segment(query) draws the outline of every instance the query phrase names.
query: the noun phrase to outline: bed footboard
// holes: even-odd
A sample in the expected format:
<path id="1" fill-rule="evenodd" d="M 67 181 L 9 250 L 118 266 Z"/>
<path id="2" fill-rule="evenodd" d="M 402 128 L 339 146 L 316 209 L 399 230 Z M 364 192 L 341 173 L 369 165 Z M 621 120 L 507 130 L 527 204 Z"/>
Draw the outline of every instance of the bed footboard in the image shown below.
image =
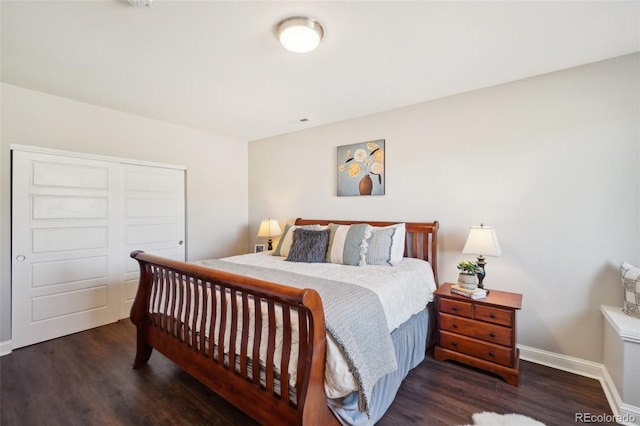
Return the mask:
<path id="1" fill-rule="evenodd" d="M 137 350 L 133 367 L 138 368 L 147 363 L 153 350 L 157 350 L 211 389 L 262 424 L 278 424 L 325 425 L 339 423 L 328 408 L 324 384 L 326 334 L 322 304 L 318 294 L 315 290 L 294 288 L 147 254 L 141 251 L 135 251 L 130 254 L 140 264 L 140 279 L 137 294 L 131 310 L 131 320 L 137 327 Z"/>

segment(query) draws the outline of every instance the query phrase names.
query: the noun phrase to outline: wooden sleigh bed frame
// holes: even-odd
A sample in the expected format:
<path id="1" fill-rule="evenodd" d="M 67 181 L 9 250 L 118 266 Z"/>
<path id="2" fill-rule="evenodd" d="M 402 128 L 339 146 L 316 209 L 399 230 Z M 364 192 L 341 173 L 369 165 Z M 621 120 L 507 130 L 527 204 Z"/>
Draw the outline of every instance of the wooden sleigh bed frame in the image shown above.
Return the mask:
<path id="1" fill-rule="evenodd" d="M 194 264 L 166 259 L 135 250 L 130 256 L 139 262 L 140 270 L 139 286 L 131 311 L 131 320 L 137 327 L 137 350 L 133 368 L 139 368 L 148 362 L 154 348 L 212 390 L 262 424 L 330 425 L 339 423 L 328 407 L 324 386 L 326 334 L 323 306 L 319 294 L 314 290 L 296 288 L 225 272 Z M 406 223 L 405 257 L 421 258 L 430 262 L 437 285 L 437 243 L 438 221 L 419 223 Z M 260 332 L 253 333 L 253 351 L 249 352 L 249 327 L 241 327 L 249 322 L 250 306 L 255 312 L 255 330 L 268 326 L 266 367 L 250 360 L 259 359 Z M 291 356 L 291 321 L 297 321 L 299 329 L 299 347 L 295 388 L 290 389 L 287 367 Z M 273 365 L 275 341 L 275 310 L 282 311 L 283 332 L 282 359 L 278 373 Z M 295 225 L 368 223 L 374 226 L 388 226 L 399 222 L 385 222 L 313 220 L 297 218 Z M 209 333 L 208 338 L 204 338 L 207 312 L 212 310 L 210 331 L 214 329 L 215 309 L 219 309 L 219 334 Z M 240 342 L 240 351 L 230 344 L 225 353 L 224 338 Z M 222 295 L 236 301 L 228 309 L 226 303 L 215 302 Z M 267 307 L 267 325 L 262 320 L 264 306 Z M 291 314 L 297 311 L 297 320 Z"/>

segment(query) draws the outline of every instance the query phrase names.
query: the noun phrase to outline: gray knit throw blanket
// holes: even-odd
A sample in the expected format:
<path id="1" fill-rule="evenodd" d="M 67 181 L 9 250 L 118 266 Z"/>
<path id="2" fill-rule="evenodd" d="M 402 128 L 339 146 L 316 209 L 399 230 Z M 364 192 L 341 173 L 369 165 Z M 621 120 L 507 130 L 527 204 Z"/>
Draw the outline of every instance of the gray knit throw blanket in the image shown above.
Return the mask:
<path id="1" fill-rule="evenodd" d="M 343 352 L 358 385 L 359 401 L 358 410 L 369 414 L 369 402 L 373 388 L 379 378 L 397 369 L 397 364 L 394 349 L 383 309 L 378 296 L 371 290 L 354 284 L 336 281 L 279 270 L 216 260 L 196 262 L 202 265 L 223 271 L 251 277 L 298 288 L 309 288 L 317 291 L 321 297 L 325 316 L 325 324 L 327 331 L 333 338 Z"/>

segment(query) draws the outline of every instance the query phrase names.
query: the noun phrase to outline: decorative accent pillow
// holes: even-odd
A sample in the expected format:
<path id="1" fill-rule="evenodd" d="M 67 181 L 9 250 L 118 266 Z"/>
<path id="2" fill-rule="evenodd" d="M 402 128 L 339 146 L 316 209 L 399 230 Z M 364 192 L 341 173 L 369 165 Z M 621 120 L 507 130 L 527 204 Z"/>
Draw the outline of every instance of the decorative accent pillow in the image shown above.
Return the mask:
<path id="1" fill-rule="evenodd" d="M 372 227 L 367 224 L 341 225 L 333 224 L 329 224 L 330 236 L 327 254 L 327 261 L 331 263 L 357 266 L 365 264 L 365 257 L 367 249 L 367 240 L 370 236 Z"/>
<path id="2" fill-rule="evenodd" d="M 293 231 L 293 242 L 286 260 L 294 262 L 319 263 L 325 263 L 330 233 L 329 229 L 323 230 L 310 230 L 298 228 Z"/>
<path id="3" fill-rule="evenodd" d="M 368 246 L 365 259 L 366 264 L 371 265 L 389 265 L 394 266 L 400 263 L 404 255 L 406 228 L 405 224 L 401 223 L 385 227 L 372 227 L 371 236 L 368 242 Z"/>
<path id="4" fill-rule="evenodd" d="M 622 262 L 620 268 L 620 272 L 624 293 L 624 299 L 623 312 L 634 317 L 640 318 L 640 269 L 626 262 Z"/>
<path id="5" fill-rule="evenodd" d="M 291 248 L 293 240 L 293 232 L 297 229 L 303 228 L 301 229 L 317 230 L 323 228 L 318 225 L 311 225 L 299 226 L 290 224 L 286 224 L 283 233 L 280 238 L 273 253 L 274 256 L 278 256 L 287 257 Z"/>
<path id="6" fill-rule="evenodd" d="M 291 247 L 293 236 L 293 230 L 297 229 L 298 227 L 290 224 L 286 224 L 283 232 L 279 240 L 273 253 L 274 256 L 284 256 L 284 257 L 288 256 L 289 251 Z M 283 251 L 285 252 L 283 255 Z"/>

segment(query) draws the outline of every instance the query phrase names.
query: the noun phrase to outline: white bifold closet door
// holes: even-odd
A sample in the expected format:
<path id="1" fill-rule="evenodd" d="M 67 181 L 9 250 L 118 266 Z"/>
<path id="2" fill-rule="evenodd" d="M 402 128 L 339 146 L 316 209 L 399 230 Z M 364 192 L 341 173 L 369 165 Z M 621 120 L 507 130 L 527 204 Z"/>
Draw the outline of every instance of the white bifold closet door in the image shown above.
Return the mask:
<path id="1" fill-rule="evenodd" d="M 185 260 L 184 169 L 131 164 L 77 156 L 25 151 L 13 149 L 12 165 L 12 348 L 17 348 L 114 322 L 129 315 L 129 311 L 137 286 L 137 264 L 129 256 L 130 251 L 139 249 L 180 260 Z"/>

